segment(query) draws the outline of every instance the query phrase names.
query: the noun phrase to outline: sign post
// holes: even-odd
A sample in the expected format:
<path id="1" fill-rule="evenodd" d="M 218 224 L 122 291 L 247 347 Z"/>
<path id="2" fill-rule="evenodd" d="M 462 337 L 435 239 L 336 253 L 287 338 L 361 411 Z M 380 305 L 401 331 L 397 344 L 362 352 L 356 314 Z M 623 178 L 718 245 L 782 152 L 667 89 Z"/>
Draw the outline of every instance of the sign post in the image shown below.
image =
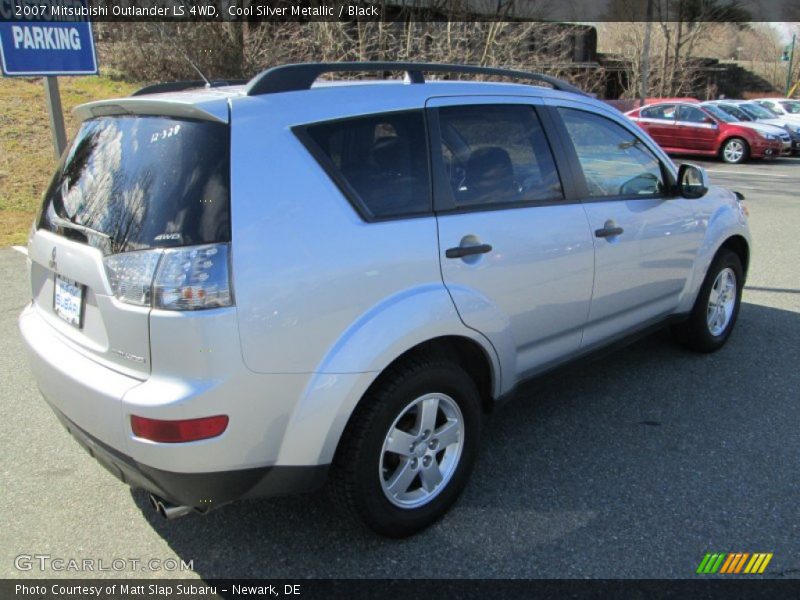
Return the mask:
<path id="1" fill-rule="evenodd" d="M 49 6 L 57 4 L 57 0 L 37 2 L 39 20 L 13 20 L 0 22 L 0 60 L 3 76 L 44 77 L 44 87 L 56 155 L 60 157 L 66 145 L 66 136 L 57 78 L 60 75 L 96 75 L 98 71 L 94 41 L 90 23 L 86 21 L 63 22 L 47 20 Z M 86 0 L 81 0 L 82 5 L 86 6 Z M 27 19 L 37 19 L 28 15 Z"/>
<path id="2" fill-rule="evenodd" d="M 45 97 L 47 106 L 56 157 L 58 160 L 66 147 L 66 135 L 57 77 L 53 76 L 45 76 L 44 81 Z"/>

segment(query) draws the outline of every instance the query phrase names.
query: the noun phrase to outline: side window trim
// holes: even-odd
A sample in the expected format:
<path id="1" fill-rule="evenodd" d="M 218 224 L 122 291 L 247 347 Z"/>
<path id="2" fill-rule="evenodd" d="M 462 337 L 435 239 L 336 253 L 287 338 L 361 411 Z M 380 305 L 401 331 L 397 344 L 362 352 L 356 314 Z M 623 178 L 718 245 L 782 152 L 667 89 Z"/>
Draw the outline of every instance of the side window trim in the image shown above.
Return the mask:
<path id="1" fill-rule="evenodd" d="M 426 162 L 428 169 L 428 193 L 427 204 L 428 208 L 424 211 L 388 216 L 378 216 L 374 215 L 355 188 L 351 185 L 326 153 L 312 137 L 308 132 L 308 128 L 317 125 L 333 124 L 339 122 L 362 118 L 377 117 L 383 115 L 417 113 L 422 115 L 425 130 L 424 134 L 426 141 L 431 138 L 428 120 L 427 111 L 421 107 L 414 109 L 372 113 L 335 119 L 305 123 L 293 126 L 290 129 L 316 162 L 337 187 L 361 219 L 368 223 L 402 220 L 433 216 L 432 186 L 433 180 L 431 162 L 431 154 L 429 144 L 425 144 L 427 153 Z"/>
<path id="2" fill-rule="evenodd" d="M 564 169 L 569 168 L 572 174 L 577 201 L 584 203 L 611 202 L 622 200 L 647 200 L 673 198 L 677 195 L 671 191 L 675 189 L 676 181 L 674 176 L 661 156 L 634 130 L 634 126 L 621 123 L 599 112 L 592 111 L 589 107 L 583 107 L 569 103 L 552 102 L 546 105 L 551 111 L 554 132 L 560 140 L 564 151 L 555 159 L 566 163 Z M 607 119 L 621 127 L 638 140 L 650 151 L 658 162 L 667 188 L 667 193 L 643 197 L 636 195 L 618 195 L 598 197 L 592 197 L 576 150 L 566 126 L 558 112 L 559 108 L 583 111 Z"/>
<path id="3" fill-rule="evenodd" d="M 428 125 L 428 137 L 431 168 L 434 212 L 438 214 L 452 214 L 493 211 L 542 206 L 564 205 L 573 202 L 571 194 L 572 187 L 561 168 L 557 155 L 558 150 L 554 145 L 554 139 L 548 129 L 543 104 L 522 102 L 517 100 L 506 102 L 494 98 L 469 97 L 463 103 L 455 101 L 451 104 L 437 104 L 433 106 L 426 106 L 426 121 Z M 518 106 L 522 105 L 531 108 L 539 120 L 553 159 L 563 192 L 563 198 L 550 200 L 532 200 L 509 203 L 483 204 L 464 206 L 458 206 L 446 174 L 446 169 L 440 146 L 442 142 L 441 123 L 438 110 L 450 106 L 470 106 L 468 105 Z"/>

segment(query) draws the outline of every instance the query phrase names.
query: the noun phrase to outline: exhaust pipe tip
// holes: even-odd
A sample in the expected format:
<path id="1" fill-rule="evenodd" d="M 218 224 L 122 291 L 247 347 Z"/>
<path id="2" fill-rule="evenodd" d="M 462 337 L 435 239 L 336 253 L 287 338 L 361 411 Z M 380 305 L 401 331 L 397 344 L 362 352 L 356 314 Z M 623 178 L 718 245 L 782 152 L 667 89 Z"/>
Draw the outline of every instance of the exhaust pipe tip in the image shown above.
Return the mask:
<path id="1" fill-rule="evenodd" d="M 175 519 L 185 515 L 193 511 L 195 509 L 190 506 L 174 505 L 159 497 L 153 494 L 149 494 L 149 500 L 151 505 L 155 511 L 163 517 L 169 520 Z"/>
<path id="2" fill-rule="evenodd" d="M 190 506 L 185 506 L 163 505 L 163 516 L 170 520 L 178 518 L 186 515 L 194 511 L 194 508 Z"/>

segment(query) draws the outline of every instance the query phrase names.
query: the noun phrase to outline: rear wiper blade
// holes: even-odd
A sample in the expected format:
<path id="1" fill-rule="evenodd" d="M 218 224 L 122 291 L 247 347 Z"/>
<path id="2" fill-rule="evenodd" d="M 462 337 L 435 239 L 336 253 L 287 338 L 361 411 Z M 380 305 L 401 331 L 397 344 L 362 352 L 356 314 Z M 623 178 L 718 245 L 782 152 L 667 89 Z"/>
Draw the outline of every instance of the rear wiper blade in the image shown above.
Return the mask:
<path id="1" fill-rule="evenodd" d="M 94 229 L 87 226 L 78 224 L 63 218 L 54 213 L 51 217 L 52 222 L 60 227 L 78 231 L 82 233 L 95 235 L 106 239 L 110 241 L 113 241 L 110 235 L 107 234 Z"/>

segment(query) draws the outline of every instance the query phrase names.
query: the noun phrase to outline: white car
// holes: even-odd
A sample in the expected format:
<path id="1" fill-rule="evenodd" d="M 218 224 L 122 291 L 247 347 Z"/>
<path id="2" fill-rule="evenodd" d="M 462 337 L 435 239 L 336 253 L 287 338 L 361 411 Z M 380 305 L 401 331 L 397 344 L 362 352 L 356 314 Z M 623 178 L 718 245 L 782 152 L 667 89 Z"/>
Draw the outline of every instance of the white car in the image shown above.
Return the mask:
<path id="1" fill-rule="evenodd" d="M 768 109 L 780 117 L 800 124 L 800 100 L 784 98 L 764 98 L 753 101 Z"/>

